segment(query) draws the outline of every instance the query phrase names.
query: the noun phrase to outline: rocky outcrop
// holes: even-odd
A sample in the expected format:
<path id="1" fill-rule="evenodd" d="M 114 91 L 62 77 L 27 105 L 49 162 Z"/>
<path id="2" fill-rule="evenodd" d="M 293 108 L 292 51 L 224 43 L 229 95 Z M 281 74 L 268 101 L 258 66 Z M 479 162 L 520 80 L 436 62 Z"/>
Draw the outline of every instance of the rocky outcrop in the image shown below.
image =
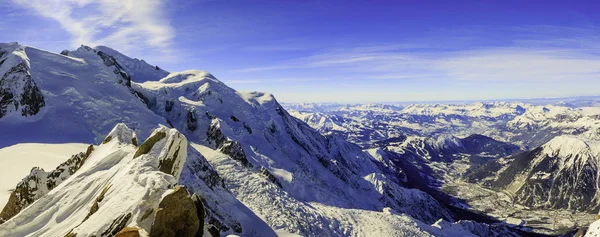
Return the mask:
<path id="1" fill-rule="evenodd" d="M 253 167 L 253 166 L 248 160 L 245 154 L 241 144 L 237 141 L 227 141 L 221 146 L 220 151 L 225 154 L 229 155 L 231 158 L 240 162 L 245 166 L 248 167 Z"/>
<path id="2" fill-rule="evenodd" d="M 125 227 L 114 236 L 117 237 L 139 237 L 141 236 L 139 232 L 140 230 L 140 229 L 136 227 Z"/>
<path id="3" fill-rule="evenodd" d="M 0 80 L 0 118 L 4 117 L 7 114 L 14 111 L 18 111 L 23 117 L 32 116 L 38 113 L 42 107 L 46 105 L 44 98 L 40 90 L 32 78 L 28 70 L 28 68 L 25 62 L 21 62 L 7 71 Z"/>
<path id="4" fill-rule="evenodd" d="M 0 213 L 0 219 L 7 220 L 18 214 L 21 210 L 28 206 L 38 199 L 46 194 L 72 175 L 82 166 L 95 148 L 90 144 L 86 152 L 82 152 L 73 156 L 69 159 L 60 165 L 54 170 L 50 172 L 46 172 L 42 169 L 37 167 L 33 168 L 30 174 L 23 179 L 17 186 L 11 195 L 6 205 Z"/>
<path id="5" fill-rule="evenodd" d="M 204 217 L 202 212 L 199 216 L 198 209 L 203 210 L 201 202 L 195 202 L 189 195 L 188 191 L 182 187 L 177 187 L 173 192 L 164 197 L 160 203 L 156 212 L 154 222 L 151 227 L 150 234 L 151 237 L 195 237 L 202 229 L 200 218 Z M 197 206 L 199 203 L 200 207 Z"/>
<path id="6" fill-rule="evenodd" d="M 121 77 L 127 87 L 131 87 L 131 78 L 123 68 L 117 61 L 114 57 L 101 51 L 97 51 L 97 55 L 101 57 L 105 65 L 109 67 L 114 66 L 115 68 L 113 72 Z"/>

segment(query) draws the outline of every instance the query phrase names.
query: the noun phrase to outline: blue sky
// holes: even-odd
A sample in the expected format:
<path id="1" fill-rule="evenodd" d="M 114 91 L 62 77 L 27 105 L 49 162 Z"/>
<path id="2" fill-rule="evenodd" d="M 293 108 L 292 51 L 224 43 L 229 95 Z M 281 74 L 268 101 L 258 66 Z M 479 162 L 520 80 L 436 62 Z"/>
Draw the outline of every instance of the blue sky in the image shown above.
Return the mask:
<path id="1" fill-rule="evenodd" d="M 0 43 L 13 41 L 57 52 L 63 49 L 76 49 L 80 44 L 108 46 L 171 71 L 198 69 L 209 71 L 222 81 L 238 90 L 271 92 L 282 102 L 375 102 L 465 100 L 489 100 L 515 98 L 557 97 L 600 94 L 600 2 L 546 1 L 458 1 L 341 1 L 271 1 L 225 0 L 221 1 L 109 0 L 1 0 Z"/>

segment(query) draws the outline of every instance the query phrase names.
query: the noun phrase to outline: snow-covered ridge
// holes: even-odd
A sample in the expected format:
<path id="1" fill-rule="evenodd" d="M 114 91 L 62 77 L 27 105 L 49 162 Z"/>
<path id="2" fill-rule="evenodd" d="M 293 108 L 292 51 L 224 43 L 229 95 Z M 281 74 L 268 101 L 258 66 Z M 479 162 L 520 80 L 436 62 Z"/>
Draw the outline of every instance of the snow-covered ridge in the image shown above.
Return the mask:
<path id="1" fill-rule="evenodd" d="M 166 71 L 157 66 L 153 66 L 142 60 L 135 58 L 131 58 L 111 48 L 104 46 L 97 46 L 93 49 L 104 52 L 114 57 L 124 69 L 131 77 L 133 81 L 138 82 L 155 81 L 165 77 L 170 73 Z"/>
<path id="2" fill-rule="evenodd" d="M 548 156 L 555 157 L 559 157 L 564 158 L 572 156 L 589 157 L 600 157 L 600 142 L 587 139 L 582 137 L 568 136 L 560 136 L 556 137 L 547 143 L 542 146 L 545 152 Z"/>
<path id="3" fill-rule="evenodd" d="M 117 126 L 95 150 L 91 151 L 88 158 L 73 175 L 8 221 L 0 226 L 0 236 L 65 236 L 69 233 L 73 236 L 113 236 L 128 226 L 143 235 L 154 232 L 159 233 L 164 228 L 181 228 L 164 221 L 165 212 L 157 207 L 170 208 L 178 208 L 171 202 L 182 202 L 178 205 L 191 205 L 193 209 L 188 212 L 181 212 L 169 217 L 180 221 L 197 214 L 194 202 L 186 200 L 188 193 L 183 189 L 172 189 L 177 182 L 176 176 L 181 172 L 182 166 L 170 166 L 169 173 L 161 172 L 166 168 L 165 161 L 175 158 L 173 163 L 179 164 L 185 161 L 187 145 L 185 137 L 174 129 L 160 128 L 154 131 L 153 135 L 139 147 L 132 143 L 135 139 L 134 132 L 122 124 Z M 187 231 L 201 231 L 198 216 L 195 223 L 190 223 Z M 178 194 L 184 192 L 184 196 L 177 198 L 170 194 Z M 178 151 L 179 155 L 173 156 L 172 151 Z"/>

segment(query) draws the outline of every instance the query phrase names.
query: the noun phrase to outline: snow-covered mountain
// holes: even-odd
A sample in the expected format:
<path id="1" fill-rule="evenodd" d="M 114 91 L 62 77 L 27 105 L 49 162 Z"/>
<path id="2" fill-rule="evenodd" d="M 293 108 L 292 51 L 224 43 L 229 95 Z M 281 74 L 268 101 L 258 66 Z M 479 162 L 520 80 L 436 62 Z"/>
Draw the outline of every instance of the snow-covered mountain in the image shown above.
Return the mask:
<path id="1" fill-rule="evenodd" d="M 558 102 L 552 105 L 518 102 L 499 102 L 464 104 L 424 104 L 408 105 L 400 110 L 381 112 L 377 109 L 368 110 L 369 106 L 347 105 L 332 106 L 312 112 L 307 104 L 303 105 L 303 110 L 292 110 L 291 113 L 325 135 L 342 137 L 359 144 L 384 164 L 402 174 L 402 178 L 410 181 L 411 185 L 427 192 L 439 200 L 445 200 L 454 205 L 486 213 L 510 223 L 521 223 L 536 232 L 550 234 L 563 234 L 590 223 L 593 218 L 592 214 L 598 207 L 598 192 L 596 155 L 593 149 L 584 155 L 580 152 L 589 149 L 582 145 L 579 149 L 563 149 L 559 160 L 575 160 L 578 165 L 560 169 L 556 167 L 556 156 L 549 152 L 547 159 L 542 153 L 534 160 L 536 147 L 570 145 L 573 137 L 591 146 L 600 141 L 600 107 L 594 107 L 597 100 L 568 100 L 569 104 Z M 463 147 L 466 143 L 462 139 L 472 139 L 470 147 L 475 150 L 469 154 Z M 540 158 L 553 166 L 546 167 L 532 162 Z M 523 150 L 531 152 L 514 155 L 519 150 L 509 144 L 516 144 Z M 545 171 L 536 174 L 530 173 L 532 169 Z M 463 180 L 463 175 L 468 175 L 469 184 Z M 501 178 L 505 183 L 489 181 Z M 514 172 L 501 173 L 511 167 Z M 563 215 L 564 220 L 557 219 L 555 215 Z M 287 104 L 288 108 L 296 109 L 293 105 Z M 521 178 L 512 182 L 515 175 Z"/>
<path id="2" fill-rule="evenodd" d="M 398 236 L 402 235 L 425 236 L 504 236 L 518 234 L 500 223 L 486 224 L 470 221 L 457 222 L 465 213 L 449 207 L 403 178 L 402 170 L 389 164 L 385 164 L 371 154 L 339 137 L 327 137 L 290 115 L 269 93 L 239 92 L 227 86 L 205 71 L 188 71 L 170 74 L 158 80 L 149 80 L 159 70 L 103 47 L 92 48 L 85 46 L 58 54 L 12 43 L 0 45 L 3 78 L 0 82 L 4 89 L 0 95 L 0 105 L 6 105 L 0 121 L 0 148 L 23 142 L 57 143 L 68 142 L 99 144 L 73 157 L 51 172 L 34 169 L 17 187 L 3 214 L 8 220 L 0 226 L 0 233 L 17 236 L 62 235 L 74 236 L 113 235 L 127 226 L 142 234 L 159 235 L 166 229 L 154 229 L 156 225 L 168 226 L 170 215 L 184 215 L 186 221 L 197 219 L 206 223 L 197 226 L 213 235 L 236 233 L 251 236 L 271 236 L 284 233 L 293 233 L 305 236 Z M 168 205 L 184 206 L 186 210 L 169 212 Z M 187 233 L 198 232 L 190 222 L 191 230 L 181 230 Z M 173 187 L 181 184 L 185 189 Z"/>
<path id="3" fill-rule="evenodd" d="M 469 170 L 496 159 L 513 154 L 521 150 L 514 145 L 497 141 L 491 138 L 480 135 L 473 135 L 462 139 L 452 136 L 446 135 L 435 137 L 402 137 L 390 139 L 375 143 L 373 148 L 367 150 L 383 164 L 397 171 L 402 174 L 402 178 L 407 184 L 425 191 L 441 200 L 456 205 L 452 198 L 437 190 L 443 183 L 451 181 L 461 176 Z"/>
<path id="4" fill-rule="evenodd" d="M 591 139 L 600 138 L 600 109 L 596 107 L 585 106 L 581 107 L 562 105 L 537 105 L 520 102 L 492 102 L 486 103 L 481 102 L 470 104 L 417 104 L 409 105 L 401 109 L 397 106 L 389 110 L 384 110 L 379 107 L 371 105 L 347 105 L 329 106 L 328 109 L 310 110 L 310 106 L 306 105 L 301 106 L 286 103 L 286 107 L 292 109 L 290 113 L 324 134 L 342 136 L 353 142 L 362 146 L 367 147 L 376 142 L 405 135 L 434 136 L 449 134 L 460 137 L 464 137 L 474 134 L 481 134 L 500 141 L 512 143 L 520 146 L 525 149 L 537 147 L 549 141 L 557 135 L 584 135 Z"/>
<path id="5" fill-rule="evenodd" d="M 471 182 L 480 182 L 489 187 L 502 190 L 512 196 L 514 202 L 524 205 L 537 208 L 561 208 L 582 211 L 597 211 L 600 206 L 600 194 L 598 177 L 600 160 L 600 142 L 580 137 L 568 136 L 559 136 L 538 148 L 531 151 L 504 158 L 488 164 L 472 172 L 468 178 Z"/>

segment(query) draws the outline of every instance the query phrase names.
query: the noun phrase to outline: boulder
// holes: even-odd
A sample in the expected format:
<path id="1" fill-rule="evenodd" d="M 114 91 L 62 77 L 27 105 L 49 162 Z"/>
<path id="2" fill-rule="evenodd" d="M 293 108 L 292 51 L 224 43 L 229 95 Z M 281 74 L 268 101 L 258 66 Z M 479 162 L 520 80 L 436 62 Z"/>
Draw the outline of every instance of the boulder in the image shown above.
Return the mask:
<path id="1" fill-rule="evenodd" d="M 114 236 L 117 237 L 140 237 L 139 228 L 135 227 L 125 227 Z"/>
<path id="2" fill-rule="evenodd" d="M 151 227 L 150 237 L 195 237 L 198 232 L 202 232 L 202 230 L 196 204 L 189 196 L 188 192 L 184 187 L 178 186 L 175 191 L 167 195 L 162 199 L 156 212 L 154 222 Z"/>

